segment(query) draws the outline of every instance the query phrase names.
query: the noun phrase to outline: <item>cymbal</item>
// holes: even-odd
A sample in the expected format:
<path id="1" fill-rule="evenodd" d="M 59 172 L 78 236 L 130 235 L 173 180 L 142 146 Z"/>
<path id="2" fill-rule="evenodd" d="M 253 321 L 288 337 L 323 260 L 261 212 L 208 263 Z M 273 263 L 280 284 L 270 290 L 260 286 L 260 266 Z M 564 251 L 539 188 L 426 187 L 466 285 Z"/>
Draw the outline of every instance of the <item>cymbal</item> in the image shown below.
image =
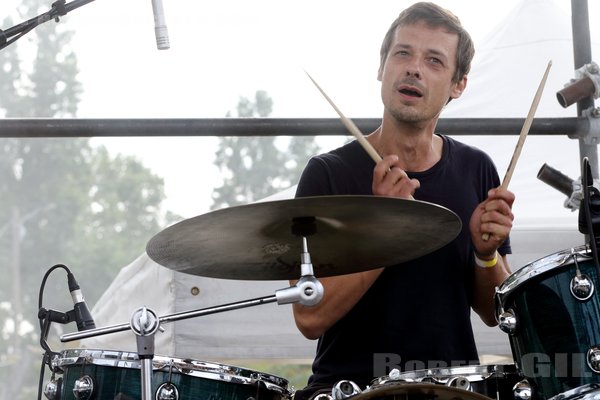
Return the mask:
<path id="1" fill-rule="evenodd" d="M 190 274 L 215 278 L 253 280 L 287 280 L 300 278 L 301 253 L 303 248 L 302 235 L 306 237 L 315 277 L 334 276 L 394 265 L 417 258 L 443 247 L 457 236 L 463 224 L 455 213 L 441 206 L 421 201 L 377 196 L 343 195 L 310 197 L 256 203 L 222 209 L 178 222 L 155 235 L 147 244 L 146 251 L 150 258 L 169 269 Z"/>

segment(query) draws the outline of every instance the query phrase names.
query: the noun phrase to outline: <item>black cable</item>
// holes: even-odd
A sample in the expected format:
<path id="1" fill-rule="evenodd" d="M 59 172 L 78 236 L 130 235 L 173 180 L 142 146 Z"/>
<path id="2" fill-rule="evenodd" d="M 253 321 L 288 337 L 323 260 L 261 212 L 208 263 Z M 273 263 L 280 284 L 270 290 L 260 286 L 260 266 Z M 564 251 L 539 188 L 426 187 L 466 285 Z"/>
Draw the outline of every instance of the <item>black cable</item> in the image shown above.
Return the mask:
<path id="1" fill-rule="evenodd" d="M 43 292 L 45 288 L 45 285 L 50 273 L 52 273 L 55 269 L 62 268 L 68 273 L 66 274 L 71 274 L 71 272 L 68 267 L 62 264 L 56 264 L 47 271 L 43 277 L 39 292 L 38 299 L 38 308 L 42 308 L 43 296 Z"/>
<path id="2" fill-rule="evenodd" d="M 42 359 L 40 370 L 40 373 L 38 387 L 38 393 L 37 400 L 41 400 L 41 398 L 43 390 L 43 384 L 45 371 L 45 367 L 47 362 L 45 355 L 44 355 Z"/>

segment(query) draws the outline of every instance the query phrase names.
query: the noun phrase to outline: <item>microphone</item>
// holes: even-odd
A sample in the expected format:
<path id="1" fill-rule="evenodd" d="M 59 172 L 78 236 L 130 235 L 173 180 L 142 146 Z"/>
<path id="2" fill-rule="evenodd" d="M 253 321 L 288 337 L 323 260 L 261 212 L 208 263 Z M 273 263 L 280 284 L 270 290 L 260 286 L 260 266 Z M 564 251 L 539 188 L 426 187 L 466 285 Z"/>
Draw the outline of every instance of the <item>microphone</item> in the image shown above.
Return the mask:
<path id="1" fill-rule="evenodd" d="M 569 197 L 573 194 L 574 190 L 574 181 L 570 178 L 559 171 L 555 169 L 544 163 L 538 173 L 537 178 Z"/>
<path id="2" fill-rule="evenodd" d="M 152 5 L 154 17 L 155 27 L 155 32 L 157 48 L 160 50 L 165 50 L 170 48 L 168 33 L 162 2 L 162 0 L 152 0 Z"/>
<path id="3" fill-rule="evenodd" d="M 74 305 L 74 310 L 75 320 L 77 325 L 78 331 L 81 331 L 96 328 L 95 323 L 88 309 L 81 291 L 79 286 L 74 276 L 71 272 L 67 273 L 69 290 L 71 294 Z"/>

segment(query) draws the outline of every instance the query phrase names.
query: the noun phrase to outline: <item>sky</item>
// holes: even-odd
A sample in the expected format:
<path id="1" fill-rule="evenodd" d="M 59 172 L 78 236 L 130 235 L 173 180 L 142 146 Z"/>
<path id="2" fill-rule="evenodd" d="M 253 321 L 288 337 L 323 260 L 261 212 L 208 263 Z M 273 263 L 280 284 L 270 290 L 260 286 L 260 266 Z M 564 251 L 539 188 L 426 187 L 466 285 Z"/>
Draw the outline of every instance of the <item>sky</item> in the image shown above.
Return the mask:
<path id="1" fill-rule="evenodd" d="M 347 116 L 379 118 L 382 110 L 376 77 L 380 43 L 390 23 L 401 10 L 415 1 L 403 0 L 377 0 L 370 2 L 352 0 L 302 1 L 260 0 L 252 2 L 240 0 L 207 1 L 187 0 L 163 0 L 171 48 L 163 51 L 156 48 L 151 0 L 96 0 L 70 12 L 59 24 L 75 32 L 72 45 L 77 54 L 84 91 L 78 114 L 79 118 L 221 118 L 234 109 L 240 96 L 252 97 L 256 90 L 265 90 L 274 100 L 273 118 L 336 117 L 336 114 L 306 77 L 305 70 L 313 76 Z M 168 137 L 157 138 L 95 138 L 92 143 L 107 146 L 112 152 L 136 156 L 154 172 L 165 179 L 166 207 L 186 218 L 209 212 L 212 190 L 220 183 L 220 175 L 213 162 L 217 138 Z M 477 46 L 520 1 L 440 0 L 439 4 L 453 11 L 471 34 Z M 20 21 L 14 12 L 19 1 L 3 0 L 0 11 Z M 332 148 L 346 137 L 318 138 L 324 149 Z M 513 147 L 511 142 L 498 164 L 500 175 Z M 598 2 L 590 1 L 590 15 L 600 14 Z M 570 15 L 570 1 L 556 0 L 566 13 Z M 524 117 L 528 111 L 525 107 L 519 116 Z M 532 91 L 527 91 L 523 96 L 532 97 Z M 21 16 L 22 21 L 33 16 Z"/>

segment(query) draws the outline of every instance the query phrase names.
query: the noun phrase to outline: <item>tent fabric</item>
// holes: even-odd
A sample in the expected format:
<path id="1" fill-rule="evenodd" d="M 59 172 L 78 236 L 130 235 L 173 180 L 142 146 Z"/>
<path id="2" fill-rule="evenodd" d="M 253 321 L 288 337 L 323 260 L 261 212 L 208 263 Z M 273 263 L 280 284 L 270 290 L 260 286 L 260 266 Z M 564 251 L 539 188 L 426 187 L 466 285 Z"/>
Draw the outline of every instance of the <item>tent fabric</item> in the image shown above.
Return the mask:
<path id="1" fill-rule="evenodd" d="M 533 97 L 548 61 L 552 60 L 553 64 L 536 117 L 576 117 L 575 108 L 562 109 L 553 95 L 574 76 L 572 58 L 572 38 L 569 13 L 551 0 L 522 0 L 486 39 L 476 45 L 477 50 L 466 91 L 462 98 L 451 102 L 443 112 L 442 118 L 498 117 L 523 118 L 527 115 Z M 255 358 L 313 358 L 316 342 L 304 339 L 296 329 L 289 306 L 272 304 L 190 319 L 165 325 L 166 332 L 156 334 L 157 354 L 208 360 Z M 583 245 L 585 240 L 577 230 L 576 214 L 563 207 L 564 196 L 535 178 L 539 169 L 545 162 L 573 178 L 579 178 L 578 141 L 564 137 L 528 137 L 510 186 L 517 196 L 514 211 L 516 217 L 512 237 L 513 253 L 508 259 L 514 271 L 536 260 L 568 248 Z M 98 326 L 127 322 L 132 310 L 143 305 L 153 307 L 160 315 L 209 307 L 270 295 L 276 290 L 287 286 L 287 282 L 280 281 L 264 282 L 219 280 L 188 275 L 170 271 L 158 265 L 145 254 L 124 268 L 92 311 Z M 485 327 L 477 316 L 472 316 L 476 340 L 481 355 L 499 355 L 510 358 L 511 351 L 507 336 L 497 328 Z M 516 136 L 493 137 L 481 136 L 459 138 L 486 150 L 497 164 L 501 177 L 509 162 L 516 143 Z M 87 339 L 81 342 L 87 347 L 136 351 L 135 339 L 130 332 Z M 592 38 L 595 55 L 600 51 L 600 40 Z M 294 195 L 290 189 L 278 198 L 288 198 Z"/>

